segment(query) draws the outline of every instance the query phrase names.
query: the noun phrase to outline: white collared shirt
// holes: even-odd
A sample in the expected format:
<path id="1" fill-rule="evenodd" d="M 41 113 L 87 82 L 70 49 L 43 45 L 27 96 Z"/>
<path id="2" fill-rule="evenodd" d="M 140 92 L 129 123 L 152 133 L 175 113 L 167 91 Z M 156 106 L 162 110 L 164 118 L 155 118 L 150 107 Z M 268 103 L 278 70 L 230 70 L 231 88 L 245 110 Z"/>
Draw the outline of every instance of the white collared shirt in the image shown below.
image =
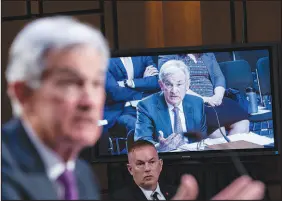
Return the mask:
<path id="1" fill-rule="evenodd" d="M 139 187 L 142 191 L 146 197 L 148 201 L 149 200 L 153 200 L 153 199 L 152 195 L 156 192 L 158 192 L 158 195 L 157 195 L 160 201 L 161 200 L 166 200 L 160 189 L 159 184 L 158 182 L 157 187 L 155 191 L 149 190 L 147 190 L 139 186 Z"/>
<path id="2" fill-rule="evenodd" d="M 61 157 L 43 143 L 40 139 L 35 133 L 28 121 L 21 119 L 21 121 L 26 132 L 29 138 L 34 145 L 40 156 L 45 166 L 46 170 L 47 176 L 54 185 L 57 190 L 59 198 L 60 197 L 62 197 L 64 188 L 59 182 L 57 182 L 58 177 L 66 170 L 74 171 L 75 167 L 75 161 L 71 160 L 66 163 L 63 161 Z"/>
<path id="3" fill-rule="evenodd" d="M 196 64 L 198 62 L 196 58 L 193 54 L 188 54 L 188 55 Z"/>
<path id="4" fill-rule="evenodd" d="M 131 57 L 120 57 L 121 60 L 126 70 L 128 78 L 128 80 L 133 80 L 134 76 L 134 72 L 133 63 Z"/>
<path id="5" fill-rule="evenodd" d="M 177 107 L 179 108 L 179 114 L 181 121 L 182 129 L 184 133 L 187 132 L 185 117 L 182 101 L 181 102 Z M 174 106 L 170 104 L 167 102 L 167 103 L 170 117 L 172 129 L 173 133 L 174 131 L 174 110 L 173 112 Z"/>
<path id="6" fill-rule="evenodd" d="M 131 80 L 132 82 L 132 86 L 134 89 L 135 85 L 135 84 L 133 80 L 134 78 L 134 69 L 132 59 L 131 57 L 120 57 L 121 60 L 126 70 L 128 78 L 128 80 Z M 130 101 L 126 102 L 125 107 L 129 106 L 136 107 L 139 101 L 140 100 L 135 100 L 137 101 Z"/>

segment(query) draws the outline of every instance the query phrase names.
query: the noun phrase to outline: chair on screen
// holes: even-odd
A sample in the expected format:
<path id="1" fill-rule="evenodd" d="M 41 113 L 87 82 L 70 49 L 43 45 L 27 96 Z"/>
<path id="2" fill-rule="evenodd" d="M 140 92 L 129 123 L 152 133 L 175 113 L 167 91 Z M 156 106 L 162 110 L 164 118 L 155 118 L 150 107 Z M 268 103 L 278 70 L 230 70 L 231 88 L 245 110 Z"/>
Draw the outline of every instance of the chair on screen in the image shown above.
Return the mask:
<path id="1" fill-rule="evenodd" d="M 129 149 L 134 142 L 134 136 L 135 130 L 130 130 L 127 135 L 127 139 L 126 143 L 127 153 Z"/>
<path id="2" fill-rule="evenodd" d="M 227 88 L 231 88 L 239 90 L 243 97 L 244 95 L 245 97 L 245 92 L 246 88 L 250 87 L 254 87 L 254 83 L 251 68 L 248 62 L 244 60 L 234 60 L 236 61 L 231 61 L 223 62 L 219 63 L 221 69 L 226 80 L 226 86 Z M 250 130 L 255 132 L 259 134 L 264 134 L 265 130 L 262 126 L 267 121 L 272 119 L 272 112 L 270 111 L 271 112 L 260 113 L 252 115 L 249 115 L 249 119 L 251 123 L 250 128 Z"/>
<path id="3" fill-rule="evenodd" d="M 124 153 L 126 149 L 126 142 L 127 138 L 126 135 L 126 129 L 122 129 L 120 128 L 115 125 L 108 131 L 109 135 L 109 148 L 112 155 L 119 155 Z"/>
<path id="4" fill-rule="evenodd" d="M 261 134 L 264 135 L 272 135 L 273 133 L 272 111 L 272 106 L 271 102 L 272 98 L 271 93 L 270 76 L 269 57 L 263 57 L 258 60 L 256 66 L 257 77 L 258 81 L 260 94 L 262 98 L 261 101 L 261 105 L 263 106 L 270 111 L 264 114 L 265 115 L 264 119 L 268 119 L 263 123 L 261 125 Z"/>
<path id="5" fill-rule="evenodd" d="M 263 98 L 261 103 L 265 106 L 268 104 L 265 102 L 263 102 L 265 96 L 271 97 L 270 77 L 269 59 L 269 57 L 263 57 L 258 60 L 256 66 L 256 70 L 258 79 L 259 87 L 261 95 Z"/>
<path id="6" fill-rule="evenodd" d="M 241 93 L 245 93 L 245 89 L 249 87 L 253 87 L 253 79 L 251 70 L 250 66 L 248 62 L 244 60 L 234 60 L 236 61 L 232 61 L 220 62 L 219 64 L 226 81 L 226 86 L 227 88 L 231 88 L 239 90 Z"/>

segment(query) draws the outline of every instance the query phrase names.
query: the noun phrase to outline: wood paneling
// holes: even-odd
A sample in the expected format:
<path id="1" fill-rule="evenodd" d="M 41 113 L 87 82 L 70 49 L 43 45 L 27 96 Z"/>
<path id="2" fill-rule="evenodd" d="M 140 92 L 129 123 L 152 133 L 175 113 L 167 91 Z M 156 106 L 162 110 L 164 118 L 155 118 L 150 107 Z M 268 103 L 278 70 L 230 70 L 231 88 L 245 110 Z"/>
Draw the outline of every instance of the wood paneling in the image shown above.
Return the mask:
<path id="1" fill-rule="evenodd" d="M 119 41 L 120 49 L 143 48 L 146 46 L 146 33 L 151 30 L 146 29 L 145 22 L 145 2 L 137 1 L 118 1 L 118 27 Z"/>
<path id="2" fill-rule="evenodd" d="M 58 0 L 54 1 L 45 1 L 44 4 L 44 12 L 61 12 L 65 11 L 82 10 L 95 9 L 99 7 L 99 2 L 97 1 L 82 0 L 76 1 L 67 1 L 67 2 L 64 0 Z"/>
<path id="3" fill-rule="evenodd" d="M 249 1 L 247 2 L 248 26 L 248 30 L 249 42 L 259 42 L 280 41 L 281 43 L 281 25 L 282 21 L 281 8 L 282 4 L 281 1 Z"/>
<path id="4" fill-rule="evenodd" d="M 143 33 L 146 34 L 146 47 L 164 47 L 164 34 L 163 9 L 163 2 L 159 1 L 160 2 L 153 1 L 155 2 L 146 2 L 145 5 L 145 13 L 146 11 L 145 18 L 145 23 L 146 31 Z"/>
<path id="5" fill-rule="evenodd" d="M 222 44 L 229 44 L 231 41 L 230 15 L 229 4 L 229 2 L 225 1 L 202 1 L 201 4 L 201 11 L 202 33 L 202 39 L 203 45 Z"/>
<path id="6" fill-rule="evenodd" d="M 169 1 L 167 2 L 163 2 L 163 16 L 164 36 L 165 46 L 169 47 L 170 46 L 185 46 L 202 45 L 202 32 L 201 5 L 201 1 Z"/>
<path id="7" fill-rule="evenodd" d="M 185 2 L 181 1 L 169 2 L 159 2 L 155 1 L 149 2 L 133 2 L 127 1 L 118 3 L 119 39 L 120 45 L 122 49 L 133 48 L 159 47 L 170 46 L 187 46 L 200 45 L 202 44 L 201 25 L 200 2 Z"/>
<path id="8" fill-rule="evenodd" d="M 26 13 L 26 3 L 23 1 L 1 1 L 2 7 L 3 9 L 1 11 L 1 16 L 4 17 L 12 16 L 17 15 L 25 15 Z"/>

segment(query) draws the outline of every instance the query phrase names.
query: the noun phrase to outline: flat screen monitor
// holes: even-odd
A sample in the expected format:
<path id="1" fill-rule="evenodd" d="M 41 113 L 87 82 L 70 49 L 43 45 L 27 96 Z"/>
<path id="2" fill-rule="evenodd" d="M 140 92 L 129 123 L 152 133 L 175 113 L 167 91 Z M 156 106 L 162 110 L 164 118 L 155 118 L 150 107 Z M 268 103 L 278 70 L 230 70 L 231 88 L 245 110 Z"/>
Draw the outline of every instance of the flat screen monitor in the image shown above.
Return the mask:
<path id="1" fill-rule="evenodd" d="M 251 44 L 245 45 L 182 47 L 116 51 L 112 53 L 108 68 L 105 86 L 106 100 L 104 111 L 104 118 L 100 123 L 103 131 L 100 140 L 93 150 L 91 161 L 102 162 L 126 160 L 129 147 L 135 141 L 141 139 L 151 141 L 156 147 L 161 157 L 169 159 L 213 157 L 226 155 L 229 149 L 241 155 L 252 155 L 279 154 L 279 140 L 281 136 L 281 112 L 280 108 L 282 88 L 279 84 L 279 74 L 281 78 L 281 54 L 279 58 L 278 44 L 266 43 L 268 44 Z"/>

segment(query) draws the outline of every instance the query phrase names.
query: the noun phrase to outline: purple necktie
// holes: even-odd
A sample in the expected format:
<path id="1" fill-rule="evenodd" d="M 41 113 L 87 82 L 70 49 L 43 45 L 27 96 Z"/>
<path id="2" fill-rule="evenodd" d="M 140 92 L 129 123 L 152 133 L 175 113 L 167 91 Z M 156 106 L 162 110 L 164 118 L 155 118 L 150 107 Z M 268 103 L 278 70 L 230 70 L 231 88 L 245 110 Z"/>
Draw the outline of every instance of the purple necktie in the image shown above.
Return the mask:
<path id="1" fill-rule="evenodd" d="M 78 195 L 76 181 L 75 174 L 74 176 L 73 171 L 65 170 L 58 179 L 59 182 L 64 186 L 64 190 L 63 199 L 68 200 L 76 200 L 78 199 Z"/>

